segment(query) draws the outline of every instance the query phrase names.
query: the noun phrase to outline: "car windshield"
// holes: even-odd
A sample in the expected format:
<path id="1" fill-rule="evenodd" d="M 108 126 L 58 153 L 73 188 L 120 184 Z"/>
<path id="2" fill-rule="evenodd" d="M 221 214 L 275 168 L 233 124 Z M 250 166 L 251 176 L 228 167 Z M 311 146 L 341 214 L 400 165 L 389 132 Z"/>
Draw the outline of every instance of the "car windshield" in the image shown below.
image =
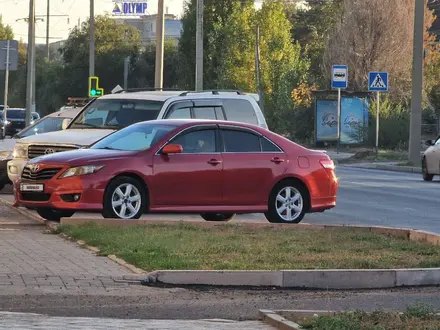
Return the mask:
<path id="1" fill-rule="evenodd" d="M 16 110 L 8 109 L 6 112 L 7 119 L 25 119 L 25 110 Z"/>
<path id="2" fill-rule="evenodd" d="M 153 146 L 169 133 L 176 128 L 176 126 L 170 125 L 158 124 L 140 123 L 121 130 L 107 137 L 93 145 L 90 149 L 107 149 L 112 150 L 135 151 L 140 151 L 145 150 Z"/>
<path id="3" fill-rule="evenodd" d="M 71 128 L 89 128 L 112 129 L 118 129 L 126 127 L 138 122 L 147 121 L 157 119 L 159 113 L 162 107 L 164 102 L 160 101 L 137 100 L 117 99 L 98 99 L 86 107 L 74 121 L 70 127 Z"/>
<path id="4" fill-rule="evenodd" d="M 14 138 L 21 138 L 29 136 L 41 134 L 51 132 L 58 131 L 62 129 L 62 123 L 64 119 L 71 119 L 64 117 L 46 117 L 41 119 L 36 122 L 15 135 Z"/>

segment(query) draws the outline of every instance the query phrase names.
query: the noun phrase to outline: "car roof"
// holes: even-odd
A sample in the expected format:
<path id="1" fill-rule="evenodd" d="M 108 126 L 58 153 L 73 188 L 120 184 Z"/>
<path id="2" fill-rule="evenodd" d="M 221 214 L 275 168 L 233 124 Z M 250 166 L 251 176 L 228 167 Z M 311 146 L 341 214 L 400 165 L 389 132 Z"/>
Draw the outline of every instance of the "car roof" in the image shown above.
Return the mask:
<path id="1" fill-rule="evenodd" d="M 212 91 L 194 92 L 182 90 L 180 91 L 149 91 L 129 92 L 125 92 L 113 94 L 106 94 L 98 99 L 126 99 L 143 100 L 160 101 L 164 102 L 171 98 L 176 97 L 181 97 L 182 99 L 189 98 L 195 99 L 200 98 L 224 98 L 226 95 L 229 98 L 242 98 L 248 96 L 252 97 L 258 102 L 258 94 L 246 93 L 239 94 L 234 91 L 219 91 L 214 95 Z M 180 95 L 184 93 L 188 93 L 185 95 Z"/>
<path id="2" fill-rule="evenodd" d="M 237 126 L 252 129 L 259 132 L 266 131 L 260 127 L 255 125 L 239 122 L 219 120 L 199 119 L 157 119 L 139 123 L 140 124 L 144 123 L 153 124 L 160 124 L 179 127 L 187 127 L 200 125 L 207 124 L 207 125 L 211 124 L 229 126 Z"/>

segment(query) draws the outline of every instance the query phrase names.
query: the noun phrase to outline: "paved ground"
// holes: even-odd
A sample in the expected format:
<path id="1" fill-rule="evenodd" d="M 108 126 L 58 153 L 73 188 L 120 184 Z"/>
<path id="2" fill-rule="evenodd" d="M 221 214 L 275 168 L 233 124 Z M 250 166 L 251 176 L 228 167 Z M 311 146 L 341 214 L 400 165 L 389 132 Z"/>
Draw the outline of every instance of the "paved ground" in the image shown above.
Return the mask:
<path id="1" fill-rule="evenodd" d="M 199 320 L 195 321 L 189 320 L 153 320 L 131 319 L 130 320 L 106 318 L 94 318 L 52 317 L 44 315 L 15 313 L 0 313 L 1 322 L 0 327 L 6 329 L 20 329 L 24 330 L 33 329 L 63 329 L 67 330 L 90 329 L 98 330 L 117 329 L 131 329 L 136 330 L 140 329 L 149 330 L 175 330 L 180 329 L 196 330 L 200 329 L 237 330 L 269 330 L 274 328 L 261 322 L 255 321 L 247 321 L 241 322 L 226 320 Z"/>
<path id="2" fill-rule="evenodd" d="M 419 174 L 363 169 L 346 166 L 338 166 L 336 171 L 340 181 L 340 189 L 338 195 L 337 208 L 323 213 L 307 215 L 303 221 L 314 224 L 347 224 L 370 225 L 380 225 L 396 227 L 405 227 L 436 232 L 440 233 L 440 222 L 438 216 L 438 202 L 440 198 L 440 182 L 437 177 L 434 182 L 423 182 Z M 166 220 L 195 219 L 203 221 L 198 215 L 148 215 L 143 218 L 168 219 Z M 235 221 L 267 222 L 262 214 L 253 214 L 251 215 L 237 216 Z M 83 217 L 101 217 L 97 214 L 92 215 L 82 213 L 74 216 Z M 2 198 L 12 200 L 12 195 L 3 195 Z"/>

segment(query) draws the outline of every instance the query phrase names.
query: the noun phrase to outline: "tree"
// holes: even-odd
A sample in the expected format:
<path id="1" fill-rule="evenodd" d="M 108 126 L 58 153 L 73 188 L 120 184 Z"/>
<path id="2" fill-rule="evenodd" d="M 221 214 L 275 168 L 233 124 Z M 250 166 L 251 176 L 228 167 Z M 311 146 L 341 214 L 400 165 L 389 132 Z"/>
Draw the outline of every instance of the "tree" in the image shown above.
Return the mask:
<path id="1" fill-rule="evenodd" d="M 133 64 L 129 76 L 130 87 L 135 88 L 150 87 L 154 86 L 155 74 L 155 67 L 156 45 L 154 42 L 146 46 L 144 51 L 139 56 Z M 179 63 L 177 46 L 170 40 L 166 40 L 164 47 L 164 69 L 163 86 L 167 88 L 177 88 L 178 82 L 178 71 Z"/>
<path id="2" fill-rule="evenodd" d="M 322 62 L 327 40 L 329 36 L 342 16 L 341 11 L 342 0 L 309 0 L 308 3 L 309 8 L 302 8 L 296 9 L 296 4 L 290 6 L 291 8 L 288 12 L 288 18 L 292 25 L 292 39 L 299 42 L 302 48 L 302 52 L 303 56 L 310 59 L 310 80 L 319 84 L 323 84 L 323 80 L 322 71 L 323 71 Z"/>
<path id="3" fill-rule="evenodd" d="M 217 68 L 222 60 L 225 49 L 224 44 L 226 36 L 224 28 L 233 12 L 234 5 L 238 2 L 244 5 L 248 3 L 253 3 L 253 0 L 243 0 L 239 1 L 233 0 L 205 0 L 204 5 L 204 20 L 203 24 L 204 40 L 204 89 L 217 88 L 219 80 Z M 187 0 L 184 4 L 184 13 L 182 17 L 182 32 L 179 44 L 180 74 L 182 87 L 189 89 L 193 89 L 195 85 L 195 61 L 196 39 L 196 8 L 197 0 Z"/>
<path id="4" fill-rule="evenodd" d="M 298 42 L 292 43 L 290 32 L 291 26 L 286 16 L 284 9 L 283 4 L 277 2 L 265 1 L 257 16 L 257 20 L 260 30 L 261 71 L 265 97 L 264 101 L 266 118 L 271 129 L 281 133 L 289 129 L 288 119 L 294 106 L 291 97 L 291 91 L 302 82 L 307 81 L 308 77 L 309 61 L 301 57 L 301 47 Z"/>
<path id="5" fill-rule="evenodd" d="M 405 99 L 409 96 L 411 87 L 411 78 L 413 34 L 414 0 L 391 0 L 387 1 L 379 0 L 343 0 L 343 18 L 328 41 L 324 59 L 323 73 L 330 82 L 330 69 L 332 64 L 340 63 L 347 64 L 349 68 L 349 80 L 351 89 L 358 90 L 367 90 L 368 71 L 388 71 L 390 75 L 390 95 L 395 99 Z M 432 21 L 426 20 L 426 31 L 430 28 Z M 431 13 L 427 8 L 427 14 Z"/>
<path id="6" fill-rule="evenodd" d="M 13 40 L 14 38 L 12 27 L 8 25 L 4 25 L 1 13 L 0 16 L 0 40 Z"/>
<path id="7" fill-rule="evenodd" d="M 232 13 L 226 21 L 222 33 L 224 37 L 222 57 L 220 59 L 220 64 L 217 71 L 219 87 L 229 89 L 238 89 L 246 91 L 256 91 L 255 59 L 256 13 L 253 4 L 242 4 L 238 2 L 234 4 Z"/>
<path id="8" fill-rule="evenodd" d="M 122 85 L 123 78 L 124 58 L 129 56 L 135 60 L 139 54 L 140 46 L 140 35 L 138 30 L 134 27 L 117 23 L 113 18 L 106 16 L 95 16 L 95 75 L 99 77 L 101 86 L 105 92 L 111 90 L 118 84 Z M 70 96 L 86 96 L 88 87 L 89 65 L 89 26 L 88 22 L 84 22 L 80 28 L 74 28 L 70 34 L 65 44 L 61 49 L 62 58 L 64 63 L 64 71 L 63 80 L 60 84 L 60 90 L 63 99 L 65 100 Z"/>

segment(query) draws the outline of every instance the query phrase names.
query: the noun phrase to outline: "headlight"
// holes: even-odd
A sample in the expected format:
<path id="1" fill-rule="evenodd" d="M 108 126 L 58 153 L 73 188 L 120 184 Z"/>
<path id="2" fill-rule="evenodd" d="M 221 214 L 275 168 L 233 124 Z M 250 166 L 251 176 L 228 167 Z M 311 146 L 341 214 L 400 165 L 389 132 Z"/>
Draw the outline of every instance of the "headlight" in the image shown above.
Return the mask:
<path id="1" fill-rule="evenodd" d="M 96 173 L 104 167 L 103 165 L 92 165 L 88 166 L 85 166 L 73 167 L 66 170 L 59 178 L 65 178 L 90 174 Z"/>
<path id="2" fill-rule="evenodd" d="M 0 151 L 0 160 L 12 159 L 12 151 L 10 150 L 6 150 L 4 151 Z"/>
<path id="3" fill-rule="evenodd" d="M 27 158 L 27 149 L 28 149 L 26 145 L 22 145 L 17 143 L 14 148 L 13 155 L 14 158 Z"/>

